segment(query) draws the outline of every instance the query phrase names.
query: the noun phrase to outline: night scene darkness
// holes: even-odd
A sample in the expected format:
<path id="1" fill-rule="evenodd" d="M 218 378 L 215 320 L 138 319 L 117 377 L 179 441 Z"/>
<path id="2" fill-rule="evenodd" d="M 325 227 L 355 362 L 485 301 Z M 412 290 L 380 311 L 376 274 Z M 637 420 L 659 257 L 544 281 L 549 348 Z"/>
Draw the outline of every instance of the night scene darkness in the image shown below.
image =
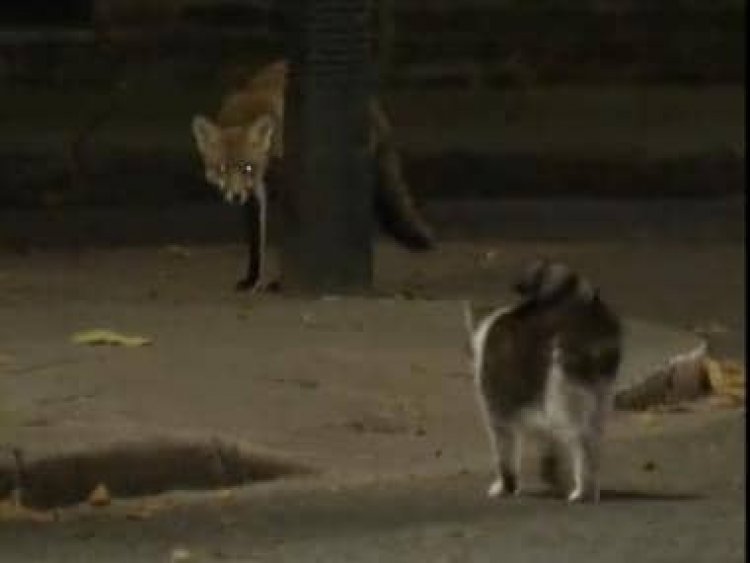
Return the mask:
<path id="1" fill-rule="evenodd" d="M 741 562 L 745 560 L 745 0 L 4 0 L 0 9 L 0 560 L 4 563 L 276 562 L 521 563 Z"/>

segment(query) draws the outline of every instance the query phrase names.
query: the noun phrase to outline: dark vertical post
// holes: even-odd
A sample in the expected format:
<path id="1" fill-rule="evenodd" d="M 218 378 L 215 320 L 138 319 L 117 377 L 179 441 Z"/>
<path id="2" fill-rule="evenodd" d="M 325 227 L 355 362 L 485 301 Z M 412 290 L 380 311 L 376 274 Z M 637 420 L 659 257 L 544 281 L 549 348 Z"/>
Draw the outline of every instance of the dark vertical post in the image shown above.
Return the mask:
<path id="1" fill-rule="evenodd" d="M 285 100 L 284 161 L 284 229 L 281 252 L 282 286 L 291 290 L 316 293 L 331 292 L 351 292 L 369 288 L 372 277 L 372 165 L 367 153 L 369 137 L 369 103 L 373 79 L 369 57 L 368 16 L 368 0 L 288 0 L 290 4 L 289 53 L 289 73 Z"/>

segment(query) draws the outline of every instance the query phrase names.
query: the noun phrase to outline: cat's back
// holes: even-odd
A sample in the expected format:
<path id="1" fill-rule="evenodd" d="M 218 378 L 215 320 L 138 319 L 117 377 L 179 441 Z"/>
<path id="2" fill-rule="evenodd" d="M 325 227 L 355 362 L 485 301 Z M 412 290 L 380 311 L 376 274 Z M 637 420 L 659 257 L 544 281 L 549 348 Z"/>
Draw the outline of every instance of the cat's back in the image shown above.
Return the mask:
<path id="1" fill-rule="evenodd" d="M 558 344 L 560 351 L 560 361 L 564 374 L 582 384 L 595 385 L 600 382 L 606 382 L 614 379 L 619 368 L 622 352 L 622 329 L 619 319 L 609 306 L 597 297 L 590 301 L 575 303 L 562 320 L 559 331 Z"/>
<path id="2" fill-rule="evenodd" d="M 515 412 L 540 402 L 543 396 L 552 352 L 553 328 L 538 312 L 532 304 L 521 303 L 494 314 L 486 319 L 485 333 L 476 362 L 478 385 L 487 398 L 496 408 L 509 415 Z"/>

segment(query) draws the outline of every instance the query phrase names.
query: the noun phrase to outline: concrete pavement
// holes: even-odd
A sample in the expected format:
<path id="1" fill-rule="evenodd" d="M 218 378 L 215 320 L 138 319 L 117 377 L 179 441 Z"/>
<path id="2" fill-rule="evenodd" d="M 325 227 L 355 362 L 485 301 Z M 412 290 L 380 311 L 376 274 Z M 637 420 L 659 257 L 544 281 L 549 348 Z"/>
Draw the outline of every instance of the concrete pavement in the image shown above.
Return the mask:
<path id="1" fill-rule="evenodd" d="M 82 302 L 17 303 L 3 309 L 0 337 L 6 359 L 2 369 L 3 422 L 0 432 L 5 453 L 17 451 L 18 463 L 6 463 L 0 482 L 10 486 L 19 470 L 23 496 L 34 504 L 49 505 L 83 500 L 98 483 L 108 483 L 113 492 L 128 495 L 189 485 L 215 487 L 232 482 L 230 475 L 211 474 L 211 444 L 217 441 L 226 449 L 238 448 L 245 467 L 237 477 L 252 480 L 254 465 L 278 461 L 278 476 L 295 467 L 306 467 L 328 479 L 386 479 L 411 474 L 449 473 L 486 463 L 486 439 L 478 417 L 473 386 L 468 370 L 461 305 L 454 301 L 425 301 L 381 298 L 304 300 L 263 297 L 246 302 L 214 304 L 170 303 L 160 299 L 140 303 Z M 694 349 L 700 341 L 692 334 L 650 322 L 627 320 L 624 360 L 617 391 L 633 389 L 674 355 Z M 101 327 L 149 337 L 154 343 L 142 348 L 87 347 L 70 341 L 75 331 Z"/>

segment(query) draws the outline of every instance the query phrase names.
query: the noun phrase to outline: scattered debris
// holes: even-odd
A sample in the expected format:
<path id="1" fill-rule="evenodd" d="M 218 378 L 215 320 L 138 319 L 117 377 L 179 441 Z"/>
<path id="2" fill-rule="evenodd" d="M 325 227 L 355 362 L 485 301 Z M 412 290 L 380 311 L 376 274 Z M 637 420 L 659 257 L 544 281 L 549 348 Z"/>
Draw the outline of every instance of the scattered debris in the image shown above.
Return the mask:
<path id="1" fill-rule="evenodd" d="M 487 250 L 480 255 L 479 261 L 480 267 L 486 268 L 495 262 L 498 254 L 496 250 Z"/>
<path id="2" fill-rule="evenodd" d="M 704 362 L 704 366 L 709 384 L 712 392 L 717 396 L 726 397 L 735 401 L 740 404 L 744 403 L 745 397 L 745 376 L 742 368 L 739 364 L 729 361 L 718 361 L 708 358 Z"/>
<path id="3" fill-rule="evenodd" d="M 216 495 L 217 499 L 224 501 L 232 499 L 234 495 L 232 489 L 225 488 L 217 491 L 216 490 Z"/>
<path id="4" fill-rule="evenodd" d="M 675 412 L 680 408 L 680 403 L 708 398 L 715 404 L 723 406 L 742 406 L 745 400 L 745 377 L 742 367 L 735 362 L 717 360 L 708 356 L 706 342 L 691 351 L 671 358 L 666 365 L 656 370 L 639 385 L 634 388 L 623 391 L 615 397 L 615 407 L 623 410 Z"/>
<path id="5" fill-rule="evenodd" d="M 107 506 L 111 503 L 111 495 L 106 485 L 100 482 L 94 489 L 88 497 L 87 501 L 89 505 L 97 508 Z"/>
<path id="6" fill-rule="evenodd" d="M 408 427 L 404 423 L 385 416 L 371 414 L 363 416 L 355 420 L 348 421 L 345 425 L 348 429 L 357 433 L 368 434 L 404 434 L 408 432 Z"/>
<path id="7" fill-rule="evenodd" d="M 176 563 L 188 561 L 192 560 L 193 557 L 191 551 L 186 548 L 182 547 L 177 547 L 171 550 L 170 559 L 171 563 Z"/>
<path id="8" fill-rule="evenodd" d="M 153 343 L 152 339 L 140 336 L 125 335 L 109 329 L 97 329 L 75 332 L 71 339 L 75 344 L 81 344 L 94 346 L 101 345 L 120 346 L 128 348 L 147 346 Z"/>
<path id="9" fill-rule="evenodd" d="M 303 313 L 301 316 L 301 320 L 303 325 L 307 327 L 313 327 L 317 325 L 318 324 L 315 317 L 312 313 Z"/>
<path id="10" fill-rule="evenodd" d="M 190 249 L 185 246 L 175 244 L 167 245 L 163 248 L 164 252 L 175 257 L 185 259 L 191 257 L 192 253 Z"/>
<path id="11" fill-rule="evenodd" d="M 647 427 L 653 427 L 657 425 L 658 419 L 655 413 L 650 411 L 639 415 L 639 420 L 641 424 Z"/>
<path id="12" fill-rule="evenodd" d="M 125 518 L 132 520 L 137 520 L 141 521 L 150 519 L 157 511 L 162 510 L 170 506 L 171 505 L 163 500 L 158 500 L 151 498 L 138 503 L 134 507 L 129 507 L 125 513 Z"/>

